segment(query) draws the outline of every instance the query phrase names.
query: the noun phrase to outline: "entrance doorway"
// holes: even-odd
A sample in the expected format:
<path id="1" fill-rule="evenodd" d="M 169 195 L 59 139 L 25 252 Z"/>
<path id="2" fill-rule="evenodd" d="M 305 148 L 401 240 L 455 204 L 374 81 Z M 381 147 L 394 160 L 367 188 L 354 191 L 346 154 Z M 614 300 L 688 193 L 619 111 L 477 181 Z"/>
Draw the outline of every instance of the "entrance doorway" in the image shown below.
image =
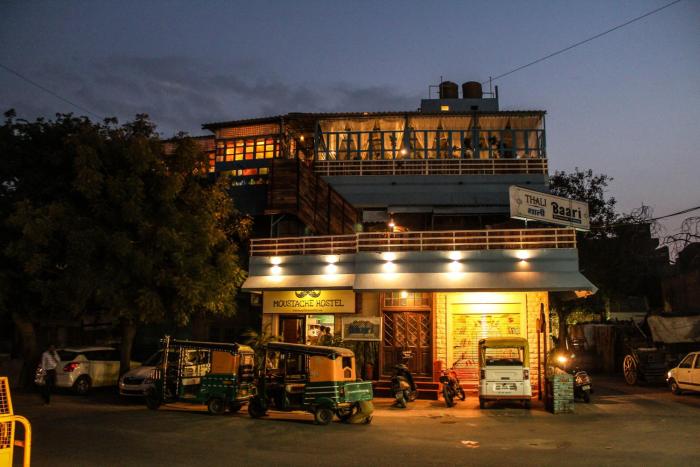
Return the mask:
<path id="1" fill-rule="evenodd" d="M 432 329 L 430 312 L 383 311 L 383 340 L 382 344 L 383 368 L 383 375 L 389 375 L 393 372 L 393 368 L 396 364 L 405 362 L 414 376 L 432 377 Z"/>
<path id="2" fill-rule="evenodd" d="M 283 342 L 294 343 L 299 343 L 301 344 L 305 343 L 305 316 L 280 316 L 279 327 Z"/>

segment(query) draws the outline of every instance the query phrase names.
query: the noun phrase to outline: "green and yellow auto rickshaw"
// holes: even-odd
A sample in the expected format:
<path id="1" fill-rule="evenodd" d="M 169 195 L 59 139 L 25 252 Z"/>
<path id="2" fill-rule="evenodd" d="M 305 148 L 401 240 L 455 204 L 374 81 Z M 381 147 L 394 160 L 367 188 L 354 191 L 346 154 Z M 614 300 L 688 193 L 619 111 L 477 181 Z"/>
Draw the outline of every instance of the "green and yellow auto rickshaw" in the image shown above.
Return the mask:
<path id="1" fill-rule="evenodd" d="M 162 341 L 163 356 L 161 365 L 155 368 L 146 382 L 152 384 L 144 393 L 147 406 L 151 409 L 158 409 L 162 403 L 183 402 L 206 405 L 210 414 L 222 414 L 228 410 L 233 413 L 239 411 L 244 404 L 248 402 L 252 391 L 254 372 L 254 352 L 252 348 L 239 344 L 177 340 L 166 336 Z"/>
<path id="2" fill-rule="evenodd" d="M 257 418 L 266 415 L 269 409 L 284 411 L 302 410 L 314 414 L 316 423 L 323 425 L 330 424 L 335 414 L 341 421 L 356 423 L 371 423 L 373 391 L 371 382 L 356 380 L 356 366 L 354 354 L 351 350 L 344 348 L 273 342 L 266 345 L 264 349 L 264 361 L 256 379 L 255 394 L 250 400 L 248 408 L 250 416 Z"/>

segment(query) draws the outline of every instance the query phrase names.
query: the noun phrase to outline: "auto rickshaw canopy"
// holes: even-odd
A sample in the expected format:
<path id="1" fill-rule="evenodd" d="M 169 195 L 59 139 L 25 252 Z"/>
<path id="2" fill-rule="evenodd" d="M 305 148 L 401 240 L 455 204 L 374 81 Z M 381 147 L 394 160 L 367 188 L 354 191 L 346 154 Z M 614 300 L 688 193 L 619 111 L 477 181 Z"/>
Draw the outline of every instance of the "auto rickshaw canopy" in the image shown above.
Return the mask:
<path id="1" fill-rule="evenodd" d="M 267 351 L 278 352 L 292 352 L 308 356 L 308 379 L 309 383 L 322 382 L 355 381 L 356 377 L 355 358 L 354 353 L 349 349 L 339 347 L 319 346 L 313 346 L 300 344 L 284 343 L 275 342 L 267 345 Z"/>
<path id="2" fill-rule="evenodd" d="M 479 351 L 479 363 L 482 368 L 484 365 L 484 350 L 488 348 L 523 348 L 523 363 L 526 364 L 529 360 L 529 344 L 527 339 L 520 337 L 511 336 L 509 337 L 492 337 L 480 339 L 478 343 Z"/>

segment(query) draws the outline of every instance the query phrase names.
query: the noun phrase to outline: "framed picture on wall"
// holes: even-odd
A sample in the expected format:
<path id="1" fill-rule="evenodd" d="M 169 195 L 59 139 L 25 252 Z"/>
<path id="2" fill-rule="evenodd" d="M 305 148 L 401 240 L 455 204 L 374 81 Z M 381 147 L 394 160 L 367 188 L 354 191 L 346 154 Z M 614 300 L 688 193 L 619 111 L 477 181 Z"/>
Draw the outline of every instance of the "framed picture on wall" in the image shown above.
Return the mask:
<path id="1" fill-rule="evenodd" d="M 381 331 L 382 317 L 342 317 L 342 339 L 350 341 L 381 341 Z"/>

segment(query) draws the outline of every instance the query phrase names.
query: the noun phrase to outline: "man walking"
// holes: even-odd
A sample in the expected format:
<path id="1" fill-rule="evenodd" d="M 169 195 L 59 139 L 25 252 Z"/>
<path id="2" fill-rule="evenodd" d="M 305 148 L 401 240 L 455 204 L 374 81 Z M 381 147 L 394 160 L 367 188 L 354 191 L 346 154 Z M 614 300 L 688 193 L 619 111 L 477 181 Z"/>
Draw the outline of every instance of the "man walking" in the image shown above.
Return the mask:
<path id="1" fill-rule="evenodd" d="M 43 353 L 41 359 L 41 366 L 44 370 L 45 374 L 45 383 L 42 389 L 42 395 L 45 405 L 49 405 L 51 393 L 55 384 L 56 378 L 56 368 L 60 362 L 60 358 L 56 352 L 55 346 L 51 344 L 48 348 L 48 350 Z"/>

